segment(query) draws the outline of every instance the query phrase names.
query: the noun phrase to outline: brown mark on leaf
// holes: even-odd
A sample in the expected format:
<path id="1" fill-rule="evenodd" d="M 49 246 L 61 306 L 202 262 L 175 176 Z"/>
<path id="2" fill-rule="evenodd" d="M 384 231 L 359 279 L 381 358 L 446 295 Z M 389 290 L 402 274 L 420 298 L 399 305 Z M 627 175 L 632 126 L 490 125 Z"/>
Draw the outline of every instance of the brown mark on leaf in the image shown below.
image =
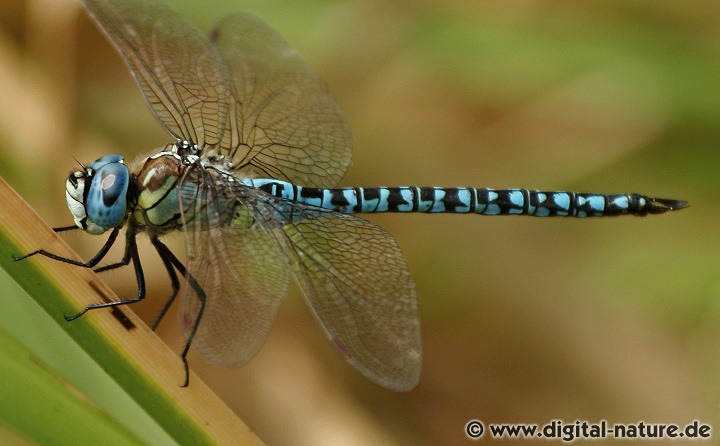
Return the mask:
<path id="1" fill-rule="evenodd" d="M 127 331 L 133 330 L 136 326 L 124 313 L 119 306 L 110 307 L 111 313 Z M 88 282 L 90 286 L 101 298 L 105 302 L 113 302 L 93 281 Z"/>

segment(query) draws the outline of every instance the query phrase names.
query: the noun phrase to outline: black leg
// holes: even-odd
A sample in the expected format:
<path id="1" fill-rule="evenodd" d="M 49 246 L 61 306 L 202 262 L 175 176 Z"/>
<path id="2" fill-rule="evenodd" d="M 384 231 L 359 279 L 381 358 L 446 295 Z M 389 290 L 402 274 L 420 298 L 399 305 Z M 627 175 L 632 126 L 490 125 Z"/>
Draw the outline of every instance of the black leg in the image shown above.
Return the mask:
<path id="1" fill-rule="evenodd" d="M 158 246 L 158 243 L 163 244 L 156 238 L 151 238 L 152 242 L 156 249 L 162 261 L 171 280 L 172 292 L 156 319 L 152 326 L 152 330 L 155 331 L 157 327 L 173 303 L 179 291 L 180 286 L 177 274 L 176 275 L 175 269 L 171 261 L 166 257 Z"/>
<path id="2" fill-rule="evenodd" d="M 100 273 L 126 266 L 130 263 L 130 257 L 122 257 L 124 258 L 120 261 L 112 264 L 105 265 L 101 267 L 96 268 L 95 267 L 93 271 L 97 273 Z"/>
<path id="3" fill-rule="evenodd" d="M 99 273 L 119 268 L 128 265 L 131 259 L 132 255 L 130 248 L 131 244 L 126 242 L 124 255 L 121 261 L 115 263 L 102 266 L 94 269 L 95 273 Z"/>
<path id="4" fill-rule="evenodd" d="M 188 274 L 184 266 L 170 250 L 168 247 L 161 242 L 157 238 L 153 237 L 151 241 L 162 258 L 168 260 L 186 279 L 198 298 L 200 306 L 194 322 L 189 334 L 184 348 L 181 354 L 181 358 L 185 367 L 185 381 L 182 387 L 187 387 L 189 383 L 189 366 L 187 360 L 187 354 L 194 338 L 205 308 L 206 298 L 205 292 L 193 276 Z"/>
<path id="5" fill-rule="evenodd" d="M 19 261 L 35 255 L 41 255 L 59 261 L 81 267 L 92 268 L 98 264 L 103 259 L 115 242 L 119 232 L 119 228 L 114 228 L 106 242 L 100 250 L 93 258 L 86 262 L 83 262 L 63 257 L 53 254 L 41 249 L 19 257 L 13 255 L 14 261 Z"/>
<path id="6" fill-rule="evenodd" d="M 66 321 L 71 321 L 81 316 L 90 310 L 134 303 L 142 300 L 145 296 L 145 283 L 144 276 L 138 253 L 134 234 L 127 236 L 126 241 L 127 245 L 126 249 L 130 252 L 135 272 L 137 283 L 137 295 L 135 298 L 119 300 L 120 301 L 105 302 L 88 305 L 80 312 L 71 316 L 65 316 Z"/>
<path id="7" fill-rule="evenodd" d="M 180 288 L 179 280 L 175 270 L 184 276 L 195 293 L 199 301 L 199 308 L 181 355 L 185 371 L 185 379 L 182 387 L 187 387 L 189 383 L 189 365 L 187 359 L 187 355 L 203 315 L 205 307 L 206 295 L 203 289 L 192 275 L 188 274 L 185 267 L 162 241 L 152 236 L 151 241 L 161 258 L 170 277 L 172 288 L 172 293 L 152 327 L 154 331 L 176 298 Z M 125 252 L 121 261 L 94 269 L 95 272 L 102 272 L 128 265 L 132 261 L 135 272 L 137 284 L 137 294 L 134 298 L 88 305 L 80 312 L 71 316 L 64 316 L 68 322 L 78 318 L 90 310 L 129 304 L 143 300 L 146 294 L 144 275 L 140 261 L 135 238 L 135 234 L 127 234 Z M 59 256 L 41 249 L 20 257 L 12 256 L 16 262 L 36 255 L 41 255 L 59 261 L 81 267 L 94 268 L 107 254 L 115 242 L 119 233 L 119 228 L 114 228 L 106 242 L 97 254 L 87 262 L 83 262 Z M 79 229 L 75 226 L 53 228 L 57 232 Z"/>
<path id="8" fill-rule="evenodd" d="M 58 232 L 62 232 L 72 230 L 81 229 L 81 228 L 75 225 L 70 226 L 53 228 L 53 231 Z"/>

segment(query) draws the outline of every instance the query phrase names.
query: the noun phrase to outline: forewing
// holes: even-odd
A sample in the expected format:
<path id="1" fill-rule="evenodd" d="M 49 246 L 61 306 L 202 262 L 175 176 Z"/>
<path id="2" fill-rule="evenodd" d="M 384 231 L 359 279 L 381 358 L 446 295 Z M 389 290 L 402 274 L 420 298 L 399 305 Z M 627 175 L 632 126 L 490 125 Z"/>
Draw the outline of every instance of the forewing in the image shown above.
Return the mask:
<path id="1" fill-rule="evenodd" d="M 208 176 L 199 188 L 185 187 L 183 194 L 183 214 L 187 233 L 188 271 L 198 282 L 207 296 L 204 312 L 191 346 L 208 360 L 218 365 L 231 366 L 243 363 L 256 354 L 263 344 L 287 291 L 289 280 L 289 272 L 276 243 L 268 236 L 266 229 L 255 223 L 249 210 L 227 194 L 228 190 L 214 184 Z M 185 333 L 189 334 L 200 308 L 198 296 L 188 287 L 181 300 L 180 321 Z"/>
<path id="2" fill-rule="evenodd" d="M 205 36 L 192 24 L 184 19 L 168 6 L 156 0 L 81 0 L 89 13 L 124 59 L 151 109 L 157 118 L 174 137 L 205 147 L 218 144 L 222 136 L 227 117 L 227 109 L 230 96 L 227 71 L 221 57 Z"/>
<path id="3" fill-rule="evenodd" d="M 250 177 L 272 177 L 314 187 L 330 187 L 336 185 L 344 175 L 351 162 L 352 139 L 349 128 L 339 107 L 323 83 L 281 36 L 259 18 L 250 14 L 239 14 L 228 17 L 217 24 L 209 37 L 224 58 L 230 73 L 232 97 L 228 113 L 228 122 L 221 144 L 221 153 L 232 159 L 234 167 Z"/>
<path id="4" fill-rule="evenodd" d="M 418 383 L 421 367 L 421 344 L 415 287 L 404 257 L 392 236 L 377 225 L 360 218 L 293 203 L 279 204 L 287 218 L 283 230 L 285 237 L 279 240 L 291 261 L 290 266 L 307 301 L 337 351 L 362 374 L 382 386 L 395 390 L 410 390 Z"/>

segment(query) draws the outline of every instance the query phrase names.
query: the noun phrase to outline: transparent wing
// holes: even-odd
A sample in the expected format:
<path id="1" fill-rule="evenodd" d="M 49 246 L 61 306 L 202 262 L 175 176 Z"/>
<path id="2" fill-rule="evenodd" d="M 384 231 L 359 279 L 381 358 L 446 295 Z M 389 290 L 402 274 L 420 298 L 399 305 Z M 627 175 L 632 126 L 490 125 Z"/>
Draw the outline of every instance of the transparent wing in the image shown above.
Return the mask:
<path id="1" fill-rule="evenodd" d="M 156 117 L 174 137 L 205 147 L 217 145 L 222 138 L 225 125 L 230 94 L 226 67 L 216 49 L 200 31 L 165 4 L 154 0 L 81 0 L 89 13 L 118 51 L 129 67 L 148 104 Z"/>
<path id="2" fill-rule="evenodd" d="M 349 128 L 339 107 L 320 80 L 281 36 L 258 17 L 248 14 L 239 14 L 222 19 L 211 33 L 210 39 L 222 55 L 230 72 L 232 96 L 225 133 L 221 142 L 221 155 L 231 158 L 234 168 L 251 177 L 270 177 L 315 187 L 330 187 L 336 185 L 344 175 L 351 162 L 352 139 Z"/>
<path id="3" fill-rule="evenodd" d="M 409 390 L 418 383 L 421 365 L 421 345 L 415 288 L 404 257 L 392 236 L 377 225 L 362 219 L 278 198 L 199 167 L 191 167 L 182 183 L 182 211 L 188 247 L 188 270 L 202 286 L 207 296 L 207 304 L 192 345 L 211 361 L 223 365 L 239 364 L 254 355 L 263 343 L 288 286 L 289 270 L 293 273 L 308 303 L 337 351 L 361 373 L 381 385 L 394 390 Z M 186 292 L 182 299 L 181 322 L 187 333 L 198 316 L 198 300 L 194 293 Z"/>
<path id="4" fill-rule="evenodd" d="M 284 229 L 291 253 L 297 261 L 291 263 L 294 275 L 306 299 L 338 352 L 361 373 L 384 387 L 400 391 L 412 389 L 418 383 L 421 367 L 421 345 L 415 288 L 404 257 L 392 236 L 377 225 L 360 218 L 332 212 L 325 212 L 286 225 Z"/>
<path id="5" fill-rule="evenodd" d="M 247 361 L 258 352 L 265 340 L 289 286 L 289 271 L 278 248 L 262 227 L 254 223 L 251 215 L 247 209 L 214 187 L 212 180 L 200 169 L 193 169 L 189 175 L 206 175 L 198 188 L 197 177 L 183 183 L 183 214 L 185 226 L 188 257 L 187 265 L 189 273 L 197 280 L 207 296 L 206 304 L 200 324 L 191 346 L 212 363 L 224 366 L 233 366 Z M 197 295 L 188 288 L 181 298 L 180 313 L 181 325 L 188 336 L 197 317 L 200 306 Z"/>

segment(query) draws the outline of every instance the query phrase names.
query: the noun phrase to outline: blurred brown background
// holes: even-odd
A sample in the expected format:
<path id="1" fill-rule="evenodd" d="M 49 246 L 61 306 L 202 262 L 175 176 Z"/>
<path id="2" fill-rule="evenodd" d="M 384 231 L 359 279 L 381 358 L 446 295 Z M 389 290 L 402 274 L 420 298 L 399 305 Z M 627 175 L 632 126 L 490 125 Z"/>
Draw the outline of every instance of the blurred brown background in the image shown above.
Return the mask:
<path id="1" fill-rule="evenodd" d="M 229 13 L 248 9 L 261 15 L 292 43 L 323 78 L 346 114 L 355 138 L 354 163 L 341 185 L 418 185 L 520 187 L 612 193 L 629 192 L 691 200 L 691 209 L 657 217 L 590 220 L 401 215 L 371 217 L 397 237 L 417 283 L 425 351 L 421 383 L 404 395 L 384 390 L 361 378 L 333 352 L 295 289 L 290 294 L 263 350 L 250 364 L 235 370 L 216 369 L 191 354 L 191 365 L 263 439 L 273 444 L 455 444 L 465 442 L 464 424 L 475 417 L 486 422 L 546 423 L 554 419 L 595 421 L 688 423 L 694 419 L 717 426 L 720 389 L 720 241 L 718 233 L 720 174 L 720 8 L 715 1 L 520 1 L 487 3 L 474 1 L 216 1 L 170 0 L 175 7 L 204 30 Z M 122 153 L 130 160 L 170 140 L 146 107 L 125 66 L 74 0 L 0 0 L 0 172 L 53 227 L 71 224 L 62 189 L 67 174 L 79 161 L 87 163 L 107 153 Z M 142 242 L 150 298 L 132 308 L 150 322 L 170 288 L 156 255 Z M 130 270 L 103 276 L 121 296 L 135 294 Z M 103 240 L 70 233 L 65 238 L 87 259 Z M 174 317 L 167 318 L 159 332 L 178 352 L 182 343 Z M 182 250 L 182 239 L 174 237 L 174 248 Z"/>

